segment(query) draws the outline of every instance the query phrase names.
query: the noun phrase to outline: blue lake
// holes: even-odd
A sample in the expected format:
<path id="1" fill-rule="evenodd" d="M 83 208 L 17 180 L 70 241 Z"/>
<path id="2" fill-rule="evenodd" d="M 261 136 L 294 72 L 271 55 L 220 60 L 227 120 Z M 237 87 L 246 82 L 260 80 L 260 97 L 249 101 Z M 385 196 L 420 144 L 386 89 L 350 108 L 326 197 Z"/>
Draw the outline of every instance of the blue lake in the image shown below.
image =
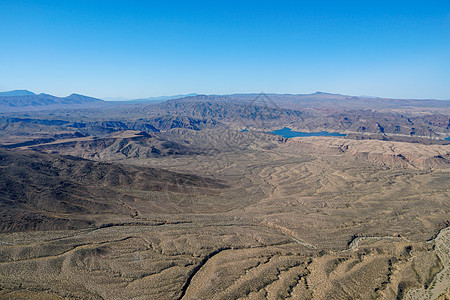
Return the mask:
<path id="1" fill-rule="evenodd" d="M 450 137 L 446 137 L 448 138 L 445 138 L 445 140 L 449 140 L 450 142 Z"/>
<path id="2" fill-rule="evenodd" d="M 337 133 L 333 133 L 324 131 L 320 132 L 310 132 L 312 133 L 307 132 L 303 132 L 293 131 L 289 128 L 285 127 L 285 128 L 277 130 L 270 132 L 270 133 L 274 134 L 279 135 L 285 138 L 299 137 L 316 136 L 346 136 L 346 134 Z"/>

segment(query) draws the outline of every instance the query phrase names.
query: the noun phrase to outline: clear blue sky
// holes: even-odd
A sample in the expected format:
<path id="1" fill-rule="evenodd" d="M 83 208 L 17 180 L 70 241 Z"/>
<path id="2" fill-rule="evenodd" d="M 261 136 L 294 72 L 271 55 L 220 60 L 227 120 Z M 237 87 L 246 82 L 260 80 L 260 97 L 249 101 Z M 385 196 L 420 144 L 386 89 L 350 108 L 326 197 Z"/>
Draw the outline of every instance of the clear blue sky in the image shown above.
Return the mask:
<path id="1" fill-rule="evenodd" d="M 133 98 L 196 92 L 210 94 L 250 92 L 305 93 L 320 91 L 356 95 L 368 95 L 385 97 L 450 99 L 450 1 L 183 1 L 94 1 L 74 0 L 42 1 L 0 0 L 0 90 L 24 89 L 64 96 L 74 92 L 99 97 L 111 97 L 120 96 Z"/>

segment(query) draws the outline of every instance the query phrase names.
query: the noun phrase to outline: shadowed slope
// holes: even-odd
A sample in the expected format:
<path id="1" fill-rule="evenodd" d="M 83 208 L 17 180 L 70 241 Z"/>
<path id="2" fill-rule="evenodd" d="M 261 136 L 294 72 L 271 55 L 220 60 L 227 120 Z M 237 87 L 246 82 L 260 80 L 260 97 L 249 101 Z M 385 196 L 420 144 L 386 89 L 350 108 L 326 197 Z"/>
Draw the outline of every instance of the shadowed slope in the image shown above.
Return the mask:
<path id="1" fill-rule="evenodd" d="M 23 152 L 17 153 L 5 150 L 0 150 L 0 205 L 2 212 L 0 231 L 11 231 L 82 228 L 94 225 L 100 225 L 106 220 L 118 215 L 129 221 L 138 214 L 127 203 L 135 201 L 136 196 L 129 195 L 130 191 L 156 191 L 162 193 L 181 193 L 180 187 L 194 186 L 201 192 L 211 188 L 221 188 L 225 186 L 213 180 L 191 175 L 187 175 L 151 168 L 106 164 L 68 156 L 47 155 L 30 152 Z M 108 216 L 104 218 L 98 218 L 103 214 Z"/>

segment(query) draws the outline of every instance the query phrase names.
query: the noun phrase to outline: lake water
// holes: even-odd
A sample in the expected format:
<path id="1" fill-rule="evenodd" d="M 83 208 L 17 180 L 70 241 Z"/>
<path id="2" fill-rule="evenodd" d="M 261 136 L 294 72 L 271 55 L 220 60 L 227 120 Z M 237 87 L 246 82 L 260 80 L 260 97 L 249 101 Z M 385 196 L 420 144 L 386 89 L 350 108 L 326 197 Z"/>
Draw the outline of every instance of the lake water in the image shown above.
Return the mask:
<path id="1" fill-rule="evenodd" d="M 448 138 L 445 138 L 445 140 L 449 140 L 450 142 L 450 137 L 446 137 Z"/>
<path id="2" fill-rule="evenodd" d="M 346 136 L 346 134 L 336 133 L 323 131 L 321 132 L 303 132 L 293 131 L 289 128 L 285 127 L 285 128 L 277 130 L 270 132 L 270 133 L 274 134 L 279 135 L 285 138 L 299 137 L 316 136 Z"/>

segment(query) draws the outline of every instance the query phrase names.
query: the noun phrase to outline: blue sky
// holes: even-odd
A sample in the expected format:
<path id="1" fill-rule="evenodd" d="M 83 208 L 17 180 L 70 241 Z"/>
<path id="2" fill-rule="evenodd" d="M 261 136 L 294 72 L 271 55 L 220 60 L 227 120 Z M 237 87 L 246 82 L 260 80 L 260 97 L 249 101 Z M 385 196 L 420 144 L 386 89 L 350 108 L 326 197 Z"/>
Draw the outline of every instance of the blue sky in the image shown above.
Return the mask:
<path id="1" fill-rule="evenodd" d="M 251 92 L 306 93 L 321 91 L 346 94 L 404 98 L 427 98 L 450 99 L 450 1 L 151 1 L 65 1 L 40 1 L 0 0 L 0 90 L 24 89 L 64 96 L 74 92 L 102 98 L 119 96 L 133 98 L 188 93 L 222 94 Z"/>

